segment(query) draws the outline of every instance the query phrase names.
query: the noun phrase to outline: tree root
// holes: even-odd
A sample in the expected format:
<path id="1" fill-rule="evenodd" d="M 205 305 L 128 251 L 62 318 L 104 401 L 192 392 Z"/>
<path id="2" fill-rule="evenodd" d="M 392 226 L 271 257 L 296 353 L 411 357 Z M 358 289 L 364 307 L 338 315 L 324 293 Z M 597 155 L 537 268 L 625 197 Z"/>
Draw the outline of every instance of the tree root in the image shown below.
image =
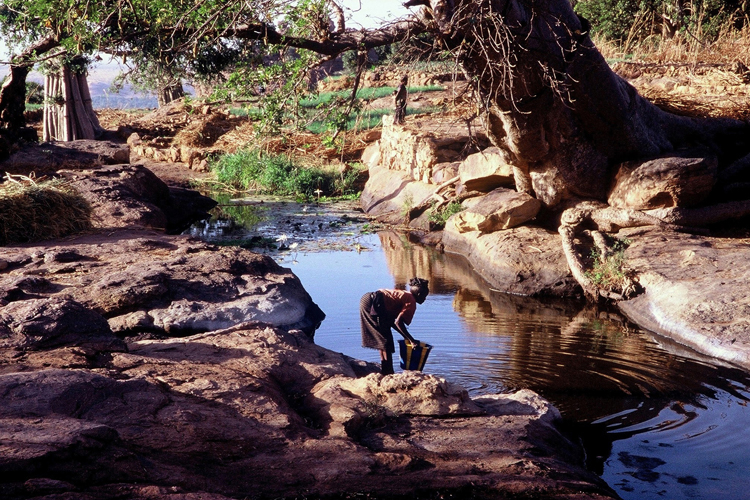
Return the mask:
<path id="1" fill-rule="evenodd" d="M 686 227 L 700 228 L 731 220 L 743 218 L 750 215 L 750 200 L 737 201 L 719 204 L 707 207 L 697 208 L 674 208 L 656 209 L 648 211 L 649 216 L 655 217 L 664 223 L 668 225 Z"/>
<path id="2" fill-rule="evenodd" d="M 597 251 L 599 264 L 608 263 L 614 254 L 605 233 L 616 232 L 623 228 L 649 226 L 673 228 L 671 224 L 651 215 L 632 209 L 619 209 L 596 202 L 582 202 L 572 208 L 565 210 L 562 214 L 559 229 L 563 250 L 571 273 L 581 287 L 586 297 L 594 302 L 604 299 L 615 301 L 625 300 L 639 293 L 640 287 L 636 280 L 624 270 L 618 269 L 619 279 L 616 291 L 592 280 L 592 270 L 586 268 L 586 256 L 581 255 L 577 248 L 576 237 L 578 231 L 586 234 L 591 240 Z M 594 226 L 595 229 L 584 229 L 588 226 Z"/>
<path id="3" fill-rule="evenodd" d="M 624 300 L 633 295 L 637 288 L 634 282 L 630 283 L 624 287 L 623 293 L 614 292 L 598 286 L 589 276 L 586 268 L 584 264 L 584 260 L 579 254 L 576 248 L 574 227 L 563 224 L 557 229 L 561 237 L 563 250 L 570 270 L 573 276 L 581 287 L 586 297 L 594 302 L 599 302 L 600 298 L 616 301 Z"/>

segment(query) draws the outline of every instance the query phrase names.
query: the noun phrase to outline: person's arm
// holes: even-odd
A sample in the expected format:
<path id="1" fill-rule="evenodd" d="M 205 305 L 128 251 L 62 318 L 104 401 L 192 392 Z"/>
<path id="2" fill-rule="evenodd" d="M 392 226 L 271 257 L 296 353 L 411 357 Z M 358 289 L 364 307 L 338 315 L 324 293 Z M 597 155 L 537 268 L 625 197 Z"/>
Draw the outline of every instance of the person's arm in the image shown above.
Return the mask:
<path id="1" fill-rule="evenodd" d="M 412 342 L 412 343 L 416 343 L 416 341 L 409 333 L 403 320 L 402 316 L 404 315 L 402 311 L 396 319 L 394 323 L 394 328 L 406 339 Z"/>

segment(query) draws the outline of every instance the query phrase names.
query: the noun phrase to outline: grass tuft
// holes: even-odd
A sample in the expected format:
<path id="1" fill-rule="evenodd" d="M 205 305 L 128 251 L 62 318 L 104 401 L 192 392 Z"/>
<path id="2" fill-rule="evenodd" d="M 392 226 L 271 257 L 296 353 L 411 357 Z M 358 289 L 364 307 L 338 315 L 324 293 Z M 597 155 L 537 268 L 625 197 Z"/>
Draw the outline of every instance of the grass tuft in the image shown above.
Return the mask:
<path id="1" fill-rule="evenodd" d="M 586 271 L 585 275 L 598 287 L 612 291 L 623 291 L 632 283 L 624 268 L 625 260 L 625 250 L 630 245 L 630 240 L 622 240 L 616 239 L 613 245 L 612 250 L 606 257 L 602 255 L 598 248 L 593 248 L 591 252 L 592 266 L 591 270 Z"/>

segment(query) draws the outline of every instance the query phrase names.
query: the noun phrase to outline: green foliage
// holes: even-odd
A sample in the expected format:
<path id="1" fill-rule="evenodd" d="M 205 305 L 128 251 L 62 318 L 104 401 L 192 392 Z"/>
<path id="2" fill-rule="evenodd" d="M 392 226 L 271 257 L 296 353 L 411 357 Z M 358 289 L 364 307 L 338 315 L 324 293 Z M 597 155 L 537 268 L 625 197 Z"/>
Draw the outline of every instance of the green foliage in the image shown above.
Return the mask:
<path id="1" fill-rule="evenodd" d="M 593 248 L 591 254 L 591 258 L 593 262 L 591 270 L 586 271 L 585 275 L 596 285 L 601 288 L 612 290 L 623 290 L 627 285 L 629 280 L 624 270 L 625 257 L 624 253 L 626 249 L 630 244 L 630 240 L 622 240 L 616 239 L 609 255 L 605 259 L 597 248 Z"/>
<path id="2" fill-rule="evenodd" d="M 301 166 L 285 155 L 265 154 L 256 149 L 247 149 L 222 156 L 212 164 L 212 169 L 216 174 L 218 181 L 244 190 L 255 189 L 263 193 L 300 197 L 305 199 L 318 198 L 323 195 L 350 194 L 356 182 L 356 174 L 351 173 L 342 176 L 336 172 L 328 172 L 318 168 Z"/>
<path id="3" fill-rule="evenodd" d="M 437 210 L 431 208 L 428 213 L 428 220 L 434 229 L 438 230 L 444 228 L 447 220 L 453 215 L 462 211 L 463 209 L 461 203 L 454 201 Z"/>
<path id="4" fill-rule="evenodd" d="M 342 113 L 342 102 L 348 91 L 336 91 L 313 95 L 309 98 L 300 101 L 300 106 L 308 110 L 326 110 L 326 113 L 316 114 L 308 112 L 307 116 L 314 116 L 313 120 L 308 122 L 305 127 L 309 131 L 316 134 L 323 134 L 338 130 L 366 130 L 380 125 L 384 115 L 393 113 L 392 108 L 364 109 L 360 106 L 356 107 L 349 113 Z M 361 100 L 371 100 L 392 95 L 395 89 L 391 87 L 367 87 L 359 90 L 356 97 Z M 442 86 L 426 86 L 422 87 L 410 87 L 408 92 L 425 92 L 443 90 Z M 431 113 L 441 111 L 435 107 L 424 107 L 417 111 L 408 107 L 405 114 L 410 115 L 417 113 Z"/>
<path id="5" fill-rule="evenodd" d="M 44 90 L 43 85 L 32 81 L 26 81 L 26 104 L 39 105 L 43 104 L 44 100 Z"/>
<path id="6" fill-rule="evenodd" d="M 351 92 L 347 90 L 342 91 L 335 91 L 316 94 L 312 94 L 308 97 L 300 100 L 300 106 L 307 108 L 317 107 L 322 105 L 326 106 L 333 102 L 337 98 L 345 99 L 350 97 Z M 356 97 L 363 100 L 372 100 L 384 97 L 392 96 L 396 87 L 384 86 L 382 87 L 366 87 L 358 89 Z M 440 91 L 445 89 L 443 86 L 434 85 L 430 86 L 414 86 L 408 88 L 409 93 L 421 92 Z"/>
<path id="7" fill-rule="evenodd" d="M 743 24 L 747 19 L 747 4 L 741 0 L 695 0 L 683 2 L 675 2 L 671 0 L 580 0 L 575 5 L 575 11 L 591 23 L 592 31 L 600 34 L 610 40 L 624 43 L 630 39 L 641 40 L 650 35 L 661 33 L 662 18 L 670 18 L 679 31 L 690 31 L 693 35 L 712 39 L 719 35 L 722 28 L 731 20 Z"/>
<path id="8" fill-rule="evenodd" d="M 402 217 L 405 219 L 409 217 L 411 211 L 414 207 L 414 200 L 412 194 L 406 194 L 403 199 L 400 211 Z"/>

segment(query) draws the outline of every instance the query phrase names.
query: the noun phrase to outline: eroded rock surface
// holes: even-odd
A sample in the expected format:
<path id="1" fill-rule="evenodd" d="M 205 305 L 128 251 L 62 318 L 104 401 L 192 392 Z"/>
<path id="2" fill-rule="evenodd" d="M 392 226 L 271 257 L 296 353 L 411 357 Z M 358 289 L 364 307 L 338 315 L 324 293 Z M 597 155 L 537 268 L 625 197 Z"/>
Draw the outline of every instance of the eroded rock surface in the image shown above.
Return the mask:
<path id="1" fill-rule="evenodd" d="M 127 352 L 114 352 L 96 363 L 66 348 L 29 352 L 0 362 L 0 444 L 1 496 L 8 499 L 67 498 L 90 500 L 109 498 L 268 498 L 360 494 L 379 499 L 402 495 L 418 496 L 425 490 L 460 493 L 478 491 L 497 496 L 598 499 L 616 497 L 597 477 L 583 470 L 580 450 L 556 429 L 557 411 L 530 391 L 471 400 L 464 390 L 432 375 L 411 372 L 384 377 L 376 373 L 356 379 L 356 370 L 363 370 L 342 355 L 314 345 L 302 331 L 287 332 L 259 323 L 246 323 L 229 329 L 178 339 L 132 341 Z"/>
<path id="2" fill-rule="evenodd" d="M 289 270 L 281 267 L 270 258 L 237 247 L 216 247 L 188 237 L 172 237 L 155 232 L 123 230 L 111 233 L 81 236 L 59 245 L 32 245 L 3 249 L 9 266 L 0 276 L 0 298 L 16 308 L 15 302 L 30 299 L 71 299 L 107 319 L 112 330 L 120 334 L 157 333 L 163 335 L 183 335 L 220 329 L 248 321 L 263 321 L 277 326 L 300 328 L 312 333 L 324 316 L 311 299 L 296 276 Z M 58 259 L 62 253 L 69 256 L 65 259 Z"/>
<path id="3" fill-rule="evenodd" d="M 130 163 L 130 149 L 128 145 L 110 141 L 86 140 L 79 140 L 62 143 L 47 143 L 30 145 L 14 154 L 4 162 L 0 163 L 0 169 L 12 174 L 20 174 L 27 175 L 32 171 L 38 177 L 56 172 L 62 169 L 90 169 L 99 166 Z"/>
<path id="4" fill-rule="evenodd" d="M 615 177 L 608 199 L 610 205 L 617 208 L 632 208 L 644 210 L 673 207 L 684 207 L 696 205 L 708 197 L 717 180 L 718 162 L 716 156 L 709 156 L 703 151 L 694 151 L 692 155 L 687 153 L 680 156 L 672 156 L 637 162 L 625 162 L 619 169 Z"/>

